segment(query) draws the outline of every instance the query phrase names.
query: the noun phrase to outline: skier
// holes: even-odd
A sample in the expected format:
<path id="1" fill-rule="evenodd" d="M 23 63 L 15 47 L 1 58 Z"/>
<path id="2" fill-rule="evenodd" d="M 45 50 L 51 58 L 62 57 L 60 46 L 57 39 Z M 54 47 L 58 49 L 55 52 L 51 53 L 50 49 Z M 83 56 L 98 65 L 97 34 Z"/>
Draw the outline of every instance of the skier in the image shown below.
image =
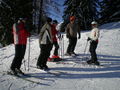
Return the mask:
<path id="1" fill-rule="evenodd" d="M 101 64 L 97 61 L 96 49 L 98 44 L 99 33 L 99 29 L 97 27 L 97 23 L 98 22 L 94 21 L 90 24 L 92 25 L 92 29 L 90 35 L 87 40 L 88 41 L 90 41 L 90 46 L 89 50 L 91 54 L 91 59 L 87 61 L 88 64 L 92 64 L 99 65 Z"/>
<path id="2" fill-rule="evenodd" d="M 27 41 L 27 37 L 30 36 L 30 33 L 27 31 L 25 23 L 26 23 L 26 18 L 19 18 L 18 22 L 13 24 L 13 33 L 14 37 L 15 51 L 15 56 L 13 60 L 10 69 L 11 67 L 11 73 L 15 75 L 20 74 L 25 74 L 20 70 L 21 66 L 23 57 L 24 58 L 26 47 Z"/>
<path id="3" fill-rule="evenodd" d="M 78 35 L 78 39 L 80 39 L 80 26 L 76 23 L 75 18 L 75 16 L 70 16 L 70 23 L 67 25 L 66 30 L 66 37 L 69 39 L 69 43 L 66 54 L 64 55 L 68 55 L 71 56 L 72 55 L 76 55 L 76 53 L 74 52 L 77 41 L 77 32 L 79 36 Z"/>
<path id="4" fill-rule="evenodd" d="M 59 43 L 58 45 L 57 36 L 58 34 L 58 37 L 60 33 L 56 30 L 56 25 L 57 27 L 58 21 L 57 20 L 53 20 L 52 29 L 51 27 L 52 31 L 52 36 L 53 42 L 53 46 L 55 46 L 54 53 L 51 58 L 48 58 L 48 61 L 60 61 L 61 59 L 58 55 Z"/>
<path id="5" fill-rule="evenodd" d="M 48 65 L 47 67 L 47 62 L 49 55 L 50 57 L 50 52 L 52 48 L 52 42 L 53 44 L 52 36 L 51 27 L 52 19 L 48 17 L 47 18 L 46 23 L 44 24 L 40 31 L 39 37 L 40 35 L 39 39 L 40 47 L 41 51 L 37 62 L 37 67 L 38 69 L 49 70 Z"/>

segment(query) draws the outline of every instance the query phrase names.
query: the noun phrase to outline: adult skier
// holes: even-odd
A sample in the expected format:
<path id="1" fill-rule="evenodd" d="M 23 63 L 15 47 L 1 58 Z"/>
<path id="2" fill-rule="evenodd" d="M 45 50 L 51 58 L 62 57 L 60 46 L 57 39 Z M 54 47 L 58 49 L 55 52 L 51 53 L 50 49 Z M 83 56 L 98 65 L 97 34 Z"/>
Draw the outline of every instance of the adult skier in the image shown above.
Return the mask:
<path id="1" fill-rule="evenodd" d="M 64 55 L 70 55 L 68 56 L 72 55 L 76 55 L 76 53 L 74 52 L 77 41 L 77 32 L 78 34 L 78 38 L 79 40 L 81 36 L 80 33 L 80 26 L 79 26 L 77 22 L 76 24 L 76 21 L 75 16 L 70 16 L 70 23 L 67 25 L 66 30 L 66 36 L 69 40 L 69 42 L 66 54 Z"/>
<path id="2" fill-rule="evenodd" d="M 96 50 L 98 43 L 99 33 L 99 29 L 97 27 L 98 25 L 96 21 L 94 21 L 90 24 L 92 25 L 92 29 L 90 33 L 90 35 L 87 40 L 88 41 L 90 41 L 90 46 L 89 50 L 91 54 L 91 59 L 86 62 L 89 64 L 91 64 L 100 65 L 100 64 L 97 59 Z"/>
<path id="3" fill-rule="evenodd" d="M 38 69 L 49 70 L 48 66 L 47 65 L 47 61 L 50 55 L 50 50 L 51 52 L 53 42 L 51 28 L 52 19 L 48 17 L 47 18 L 46 23 L 44 24 L 40 31 L 39 37 L 40 35 L 39 39 L 40 47 L 41 50 L 39 51 L 41 51 L 37 62 L 37 67 Z"/>
<path id="4" fill-rule="evenodd" d="M 10 69 L 11 67 L 11 73 L 15 75 L 20 74 L 25 74 L 19 69 L 21 68 L 22 60 L 23 59 L 25 54 L 27 41 L 27 37 L 30 36 L 30 33 L 27 31 L 25 23 L 26 22 L 26 18 L 19 18 L 18 22 L 13 24 L 13 34 L 14 38 L 15 50 L 15 56 L 13 60 Z"/>

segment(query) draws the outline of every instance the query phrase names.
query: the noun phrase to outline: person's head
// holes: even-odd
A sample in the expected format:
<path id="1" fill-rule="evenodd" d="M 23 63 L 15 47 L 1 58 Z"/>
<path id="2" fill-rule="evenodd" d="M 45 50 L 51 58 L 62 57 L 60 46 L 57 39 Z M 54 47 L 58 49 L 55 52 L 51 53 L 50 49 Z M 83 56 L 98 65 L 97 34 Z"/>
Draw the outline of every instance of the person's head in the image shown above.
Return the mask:
<path id="1" fill-rule="evenodd" d="M 18 20 L 18 24 L 20 22 L 24 22 L 25 23 L 27 18 L 19 18 Z"/>
<path id="2" fill-rule="evenodd" d="M 58 21 L 57 20 L 53 20 L 53 24 L 58 24 Z"/>
<path id="3" fill-rule="evenodd" d="M 98 23 L 96 21 L 92 21 L 91 24 L 91 25 L 93 28 L 97 27 Z"/>
<path id="4" fill-rule="evenodd" d="M 46 23 L 47 21 L 50 25 L 52 21 L 52 18 L 48 17 L 46 19 Z"/>
<path id="5" fill-rule="evenodd" d="M 74 22 L 75 20 L 75 16 L 70 16 L 70 22 Z"/>

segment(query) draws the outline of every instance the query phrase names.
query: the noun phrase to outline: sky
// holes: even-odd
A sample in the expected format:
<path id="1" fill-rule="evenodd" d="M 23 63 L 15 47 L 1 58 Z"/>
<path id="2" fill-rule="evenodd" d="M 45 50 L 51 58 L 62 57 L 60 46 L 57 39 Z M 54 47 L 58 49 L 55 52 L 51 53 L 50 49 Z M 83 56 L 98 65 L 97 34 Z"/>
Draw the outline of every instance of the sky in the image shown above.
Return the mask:
<path id="1" fill-rule="evenodd" d="M 62 16 L 63 16 L 64 6 L 63 5 L 65 0 L 55 0 L 53 1 L 57 1 L 59 5 L 60 3 L 61 5 L 60 9 L 61 13 L 57 13 L 51 12 L 55 14 L 55 16 L 51 15 L 50 17 L 53 19 L 55 19 L 59 21 L 57 22 L 62 22 L 63 21 Z"/>

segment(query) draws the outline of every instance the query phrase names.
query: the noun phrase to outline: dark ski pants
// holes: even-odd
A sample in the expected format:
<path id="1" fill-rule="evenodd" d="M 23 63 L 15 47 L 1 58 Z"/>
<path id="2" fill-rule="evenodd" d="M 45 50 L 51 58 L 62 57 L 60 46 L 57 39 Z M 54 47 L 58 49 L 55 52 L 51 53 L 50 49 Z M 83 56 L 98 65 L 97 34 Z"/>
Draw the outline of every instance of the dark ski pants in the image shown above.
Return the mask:
<path id="1" fill-rule="evenodd" d="M 55 55 L 56 55 L 57 57 L 58 53 L 59 46 L 57 41 L 54 41 L 53 44 L 54 47 L 55 45 L 54 54 Z"/>
<path id="2" fill-rule="evenodd" d="M 93 61 L 97 61 L 96 49 L 98 44 L 96 41 L 92 41 L 91 43 L 90 41 L 90 46 L 89 50 L 91 54 L 91 60 Z"/>
<path id="3" fill-rule="evenodd" d="M 40 47 L 41 51 L 40 49 L 40 54 L 37 62 L 37 66 L 44 67 L 46 66 L 49 55 L 50 57 L 50 52 L 52 48 L 52 44 L 41 44 Z"/>
<path id="4" fill-rule="evenodd" d="M 69 40 L 69 44 L 67 49 L 67 53 L 69 53 L 74 52 L 77 41 L 77 38 L 75 37 L 70 37 Z"/>
<path id="5" fill-rule="evenodd" d="M 24 57 L 26 49 L 26 45 L 15 45 L 15 56 L 11 65 L 11 69 L 14 70 L 15 68 L 20 69 L 22 62 L 22 60 Z"/>

